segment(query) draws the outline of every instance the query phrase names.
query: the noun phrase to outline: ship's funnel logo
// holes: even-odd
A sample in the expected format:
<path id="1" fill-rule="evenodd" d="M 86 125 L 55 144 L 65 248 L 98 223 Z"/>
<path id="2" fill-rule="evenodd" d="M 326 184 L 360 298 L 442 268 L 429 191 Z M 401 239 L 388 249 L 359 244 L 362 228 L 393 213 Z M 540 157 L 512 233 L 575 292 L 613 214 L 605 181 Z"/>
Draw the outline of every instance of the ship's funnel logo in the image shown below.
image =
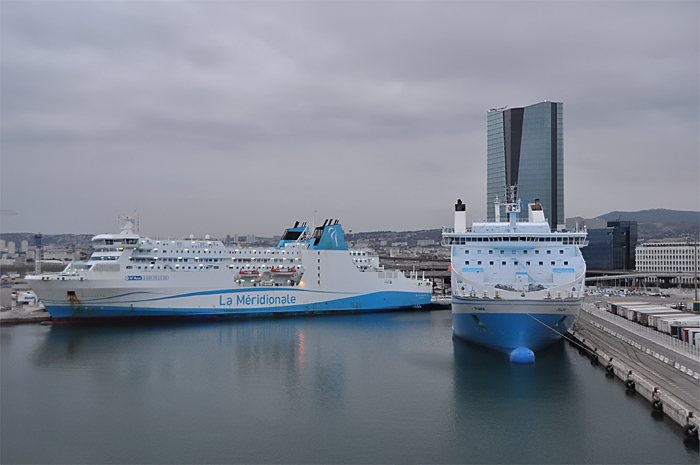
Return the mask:
<path id="1" fill-rule="evenodd" d="M 330 230 L 330 234 L 331 238 L 335 244 L 337 246 L 338 246 L 337 233 L 336 228 L 335 230 L 334 228 Z"/>

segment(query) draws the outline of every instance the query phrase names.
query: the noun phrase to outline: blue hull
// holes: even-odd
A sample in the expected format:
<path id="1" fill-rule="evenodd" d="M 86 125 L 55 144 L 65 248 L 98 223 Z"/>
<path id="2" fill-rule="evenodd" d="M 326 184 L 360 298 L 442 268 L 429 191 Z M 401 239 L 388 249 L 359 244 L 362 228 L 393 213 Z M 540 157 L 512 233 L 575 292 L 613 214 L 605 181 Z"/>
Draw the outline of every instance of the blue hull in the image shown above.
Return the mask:
<path id="1" fill-rule="evenodd" d="M 533 352 L 556 342 L 563 336 L 576 319 L 578 312 L 552 313 L 526 313 L 508 312 L 498 313 L 490 312 L 458 313 L 452 312 L 454 334 L 461 338 L 511 355 L 515 349 L 528 349 Z"/>
<path id="2" fill-rule="evenodd" d="M 172 296 L 164 299 L 172 302 L 171 306 L 162 304 L 163 298 L 149 299 L 143 296 L 132 303 L 109 304 L 105 302 L 76 302 L 44 303 L 55 322 L 87 320 L 126 319 L 159 319 L 241 317 L 299 315 L 352 312 L 377 312 L 421 307 L 430 304 L 432 296 L 428 293 L 411 293 L 390 291 L 311 303 L 262 306 L 246 306 L 240 307 L 223 305 L 214 307 L 210 306 L 194 308 L 177 306 L 177 301 L 180 296 Z M 222 292 L 216 294 L 237 294 L 237 292 Z M 161 301 L 158 306 L 152 304 L 156 301 Z M 214 294 L 206 291 L 203 295 Z M 190 293 L 185 297 L 193 297 Z M 225 304 L 226 300 L 220 301 Z"/>

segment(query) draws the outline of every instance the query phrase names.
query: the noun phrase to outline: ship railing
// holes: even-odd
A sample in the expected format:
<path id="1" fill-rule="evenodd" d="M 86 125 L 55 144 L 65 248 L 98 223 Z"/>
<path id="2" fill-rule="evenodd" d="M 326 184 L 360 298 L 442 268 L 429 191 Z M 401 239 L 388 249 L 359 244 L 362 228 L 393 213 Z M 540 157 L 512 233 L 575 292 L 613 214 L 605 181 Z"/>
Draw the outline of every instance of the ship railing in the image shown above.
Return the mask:
<path id="1" fill-rule="evenodd" d="M 72 262 L 61 272 L 59 274 L 64 276 L 75 275 L 79 275 L 80 272 L 87 271 L 91 269 L 93 265 L 85 262 Z"/>

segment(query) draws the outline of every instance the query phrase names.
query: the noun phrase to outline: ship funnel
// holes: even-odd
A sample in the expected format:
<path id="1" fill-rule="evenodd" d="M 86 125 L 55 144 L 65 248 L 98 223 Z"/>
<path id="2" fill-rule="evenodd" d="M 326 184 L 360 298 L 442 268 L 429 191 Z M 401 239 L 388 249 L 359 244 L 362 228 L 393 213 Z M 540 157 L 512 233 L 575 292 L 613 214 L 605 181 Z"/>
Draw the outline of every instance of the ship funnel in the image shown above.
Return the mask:
<path id="1" fill-rule="evenodd" d="M 546 222 L 544 211 L 539 199 L 535 199 L 535 203 L 533 205 L 532 203 L 528 204 L 528 221 L 531 223 L 542 223 Z"/>
<path id="2" fill-rule="evenodd" d="M 454 231 L 456 233 L 466 233 L 466 204 L 462 203 L 461 199 L 459 199 L 455 205 Z"/>

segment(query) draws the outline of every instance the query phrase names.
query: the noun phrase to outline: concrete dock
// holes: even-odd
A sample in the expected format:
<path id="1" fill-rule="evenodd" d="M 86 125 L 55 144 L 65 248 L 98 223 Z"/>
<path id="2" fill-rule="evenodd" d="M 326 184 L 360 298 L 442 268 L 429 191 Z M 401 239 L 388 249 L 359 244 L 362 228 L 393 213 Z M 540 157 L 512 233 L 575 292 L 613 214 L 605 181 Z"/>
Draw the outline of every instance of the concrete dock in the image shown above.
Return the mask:
<path id="1" fill-rule="evenodd" d="M 0 324 L 3 325 L 9 324 L 38 323 L 51 320 L 51 316 L 41 304 L 20 304 L 13 298 L 12 294 L 21 291 L 30 290 L 30 287 L 24 283 L 10 285 L 3 285 L 0 289 Z"/>
<path id="2" fill-rule="evenodd" d="M 584 303 L 581 314 L 568 334 L 571 341 L 609 376 L 615 376 L 622 381 L 621 388 L 635 391 L 650 401 L 650 409 L 666 415 L 682 427 L 687 436 L 697 438 L 700 425 L 700 348 L 688 344 L 610 313 L 592 303 Z"/>

